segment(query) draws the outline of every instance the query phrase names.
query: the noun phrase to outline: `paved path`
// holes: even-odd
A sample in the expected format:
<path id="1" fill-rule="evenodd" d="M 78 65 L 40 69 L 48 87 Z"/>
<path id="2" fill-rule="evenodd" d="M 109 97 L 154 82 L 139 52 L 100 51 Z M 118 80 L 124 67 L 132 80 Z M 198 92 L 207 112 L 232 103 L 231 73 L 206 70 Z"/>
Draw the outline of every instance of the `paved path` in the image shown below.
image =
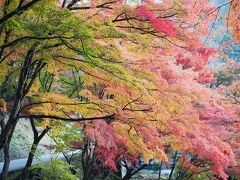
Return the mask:
<path id="1" fill-rule="evenodd" d="M 48 162 L 52 160 L 53 159 L 63 159 L 64 157 L 65 156 L 61 153 L 59 154 L 50 154 L 41 156 L 38 158 L 33 160 L 32 165 L 38 164 L 42 162 Z M 23 158 L 21 159 L 13 160 L 10 162 L 9 171 L 9 172 L 19 170 L 24 168 L 27 161 L 27 158 Z M 71 155 L 76 153 L 80 151 L 76 151 L 72 152 L 66 153 L 66 155 Z M 2 170 L 3 166 L 3 162 L 0 162 L 0 173 Z"/>

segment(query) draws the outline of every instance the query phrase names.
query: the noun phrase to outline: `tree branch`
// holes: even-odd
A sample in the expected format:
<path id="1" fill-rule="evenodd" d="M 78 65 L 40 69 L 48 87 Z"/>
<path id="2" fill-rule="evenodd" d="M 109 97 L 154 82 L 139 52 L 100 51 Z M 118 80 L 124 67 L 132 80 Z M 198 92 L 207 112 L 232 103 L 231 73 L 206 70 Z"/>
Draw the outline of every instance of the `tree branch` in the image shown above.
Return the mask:
<path id="1" fill-rule="evenodd" d="M 40 118 L 38 119 L 46 118 L 58 120 L 73 122 L 89 121 L 95 120 L 99 120 L 103 119 L 101 120 L 108 118 L 112 118 L 116 115 L 114 114 L 108 115 L 100 117 L 96 117 L 84 118 L 77 118 L 65 117 L 61 117 L 53 115 L 44 115 L 38 114 L 40 115 L 19 115 L 18 118 Z"/>
<path id="2" fill-rule="evenodd" d="M 16 9 L 9 13 L 3 16 L 0 20 L 0 25 L 7 21 L 9 19 L 16 15 L 22 11 L 23 11 L 28 9 L 38 2 L 42 0 L 33 0 L 23 6 L 20 5 L 22 5 L 23 4 L 19 4 L 20 6 L 20 8 L 19 5 Z"/>

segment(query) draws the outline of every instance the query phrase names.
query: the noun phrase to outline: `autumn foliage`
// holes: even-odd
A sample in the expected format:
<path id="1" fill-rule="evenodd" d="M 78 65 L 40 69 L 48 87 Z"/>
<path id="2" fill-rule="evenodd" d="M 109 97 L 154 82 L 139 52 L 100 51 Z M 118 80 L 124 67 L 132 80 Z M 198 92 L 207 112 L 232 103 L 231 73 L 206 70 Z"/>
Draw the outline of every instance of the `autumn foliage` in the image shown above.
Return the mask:
<path id="1" fill-rule="evenodd" d="M 0 109 L 3 114 L 9 114 L 8 121 L 2 128 L 0 139 L 0 148 L 6 148 L 11 141 L 11 136 L 19 119 L 33 119 L 39 122 L 38 126 L 42 130 L 48 129 L 52 138 L 66 136 L 69 126 L 82 129 L 72 134 L 73 139 L 68 140 L 69 148 L 82 149 L 82 160 L 85 179 L 91 179 L 93 175 L 105 177 L 112 173 L 118 173 L 123 162 L 131 174 L 137 167 L 139 156 L 147 164 L 152 160 L 168 164 L 171 158 L 167 152 L 179 152 L 183 154 L 177 162 L 180 167 L 175 176 L 181 178 L 190 177 L 207 171 L 217 178 L 228 179 L 227 170 L 236 168 L 237 164 L 239 148 L 239 115 L 239 80 L 232 83 L 226 87 L 218 87 L 219 80 L 209 62 L 220 54 L 217 48 L 210 47 L 201 40 L 212 32 L 210 27 L 215 20 L 214 13 L 218 7 L 213 7 L 210 1 L 181 0 L 175 1 L 145 1 L 141 3 L 136 2 L 132 4 L 124 1 L 109 1 L 105 0 L 89 1 L 46 1 L 28 0 L 0 4 L 2 10 L 0 22 L 1 28 L 0 73 Z M 239 42 L 237 27 L 233 24 L 238 20 L 230 12 L 229 21 L 230 28 L 235 39 Z M 238 11 L 239 3 L 235 0 L 233 11 Z M 76 140 L 76 135 L 81 136 L 81 140 Z M 8 108 L 7 104 L 14 104 Z"/>

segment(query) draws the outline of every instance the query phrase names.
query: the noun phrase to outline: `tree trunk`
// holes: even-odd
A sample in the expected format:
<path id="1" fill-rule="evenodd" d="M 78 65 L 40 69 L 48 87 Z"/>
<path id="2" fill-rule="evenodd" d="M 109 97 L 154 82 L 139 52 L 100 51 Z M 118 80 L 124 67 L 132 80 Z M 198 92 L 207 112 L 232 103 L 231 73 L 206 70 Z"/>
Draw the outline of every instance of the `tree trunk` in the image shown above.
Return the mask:
<path id="1" fill-rule="evenodd" d="M 97 176 L 96 169 L 94 165 L 95 161 L 94 163 L 95 159 L 94 158 L 93 159 L 89 159 L 84 169 L 83 168 L 84 177 L 83 175 L 83 180 L 92 180 Z"/>
<path id="2" fill-rule="evenodd" d="M 91 143 L 88 139 L 87 142 L 84 146 L 84 148 L 82 154 L 82 164 L 84 176 L 83 175 L 83 180 L 90 180 L 95 179 L 93 178 L 97 175 L 96 170 L 95 158 L 93 154 L 93 149 L 90 148 L 91 144 Z"/>
<path id="3" fill-rule="evenodd" d="M 7 179 L 8 171 L 10 163 L 9 150 L 9 143 L 6 143 L 4 147 L 3 146 L 4 159 L 4 163 L 1 175 L 1 179 L 3 180 Z"/>
<path id="4" fill-rule="evenodd" d="M 132 171 L 127 170 L 126 175 L 121 179 L 124 180 L 128 180 L 132 177 L 131 172 Z"/>
<path id="5" fill-rule="evenodd" d="M 35 54 L 35 50 L 34 50 L 37 45 L 37 43 L 35 43 L 28 51 L 23 64 L 21 70 L 19 77 L 16 93 L 8 121 L 6 125 L 2 131 L 0 137 L 0 149 L 2 149 L 4 145 L 8 140 L 10 134 L 14 131 L 16 123 L 18 122 L 18 117 L 22 101 L 26 95 L 29 91 L 41 69 L 44 67 L 45 63 L 41 62 L 41 61 L 36 64 L 36 67 L 33 62 L 33 57 Z"/>
<path id="6" fill-rule="evenodd" d="M 13 133 L 13 131 L 12 131 L 6 143 L 3 148 L 4 159 L 4 163 L 1 175 L 1 180 L 7 180 L 8 171 L 10 163 L 10 161 L 9 148 Z M 14 127 L 15 129 L 16 124 Z"/>
<path id="7" fill-rule="evenodd" d="M 161 161 L 159 170 L 158 179 L 159 180 L 161 179 L 161 171 L 163 162 Z"/>
<path id="8" fill-rule="evenodd" d="M 177 155 L 178 152 L 176 151 L 174 155 L 174 160 L 173 158 L 174 162 L 173 160 L 173 166 L 172 166 L 170 174 L 168 179 L 171 180 L 172 178 L 173 173 L 175 168 L 176 163 Z"/>
<path id="9" fill-rule="evenodd" d="M 13 132 L 17 123 L 18 119 L 16 117 L 18 111 L 20 106 L 20 101 L 15 100 L 17 101 L 13 102 L 15 103 L 12 108 L 12 110 L 9 117 L 8 121 L 4 128 L 2 130 L 0 137 L 0 149 L 2 149 L 6 143 L 8 141 L 9 141 L 10 136 Z"/>
<path id="10" fill-rule="evenodd" d="M 22 180 L 25 180 L 27 176 L 27 173 L 29 168 L 32 164 L 33 159 L 36 151 L 39 144 L 42 139 L 50 129 L 49 127 L 46 127 L 39 136 L 38 133 L 38 132 L 34 123 L 34 120 L 32 119 L 30 119 L 30 121 L 32 129 L 34 135 L 34 139 L 33 143 L 31 147 L 31 149 L 28 156 L 27 162 L 25 166 L 21 175 Z"/>
<path id="11" fill-rule="evenodd" d="M 129 179 L 140 171 L 144 169 L 147 165 L 148 164 L 143 164 L 142 166 L 135 170 L 133 169 L 129 169 L 127 168 L 127 170 L 126 174 L 123 178 L 123 180 L 129 180 Z M 125 164 L 126 166 L 124 167 L 127 167 L 127 166 L 126 162 Z"/>
<path id="12" fill-rule="evenodd" d="M 37 138 L 38 139 L 34 139 L 34 141 L 31 147 L 31 150 L 30 150 L 26 164 L 22 172 L 22 180 L 25 180 L 27 177 L 28 168 L 31 166 L 36 150 L 39 143 L 41 139 Z"/>

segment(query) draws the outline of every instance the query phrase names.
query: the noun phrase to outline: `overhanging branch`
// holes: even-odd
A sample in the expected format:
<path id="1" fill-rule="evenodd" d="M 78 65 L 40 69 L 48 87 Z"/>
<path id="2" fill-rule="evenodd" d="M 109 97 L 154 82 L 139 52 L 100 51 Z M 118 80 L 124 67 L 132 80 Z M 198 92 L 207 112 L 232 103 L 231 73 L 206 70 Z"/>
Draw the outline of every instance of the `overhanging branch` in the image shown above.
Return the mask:
<path id="1" fill-rule="evenodd" d="M 47 118 L 52 119 L 65 121 L 72 122 L 80 122 L 85 121 L 100 120 L 111 118 L 114 118 L 115 116 L 115 114 L 108 115 L 104 116 L 97 117 L 81 118 L 77 118 L 65 117 L 61 117 L 53 115 L 44 115 L 38 114 L 40 115 L 21 115 L 17 117 L 20 118 L 34 118 L 38 119 Z"/>

